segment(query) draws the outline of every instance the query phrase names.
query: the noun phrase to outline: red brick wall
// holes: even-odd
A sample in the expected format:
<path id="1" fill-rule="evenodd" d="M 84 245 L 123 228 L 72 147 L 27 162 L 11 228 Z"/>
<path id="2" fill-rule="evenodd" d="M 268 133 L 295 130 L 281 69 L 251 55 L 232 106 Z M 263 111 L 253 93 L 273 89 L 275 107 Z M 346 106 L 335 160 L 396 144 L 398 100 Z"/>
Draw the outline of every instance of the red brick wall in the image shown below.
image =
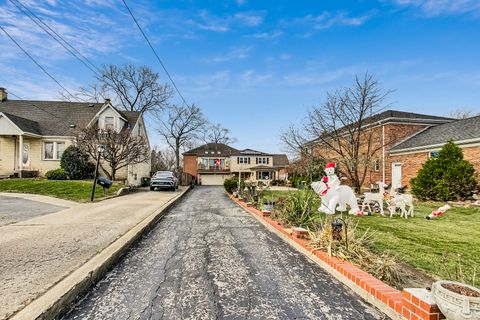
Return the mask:
<path id="1" fill-rule="evenodd" d="M 184 172 L 192 175 L 196 177 L 198 172 L 197 171 L 198 166 L 197 165 L 197 157 L 194 155 L 185 155 L 184 158 Z"/>
<path id="2" fill-rule="evenodd" d="M 398 162 L 402 163 L 402 186 L 408 185 L 411 178 L 415 177 L 420 169 L 428 158 L 429 154 L 429 151 L 420 151 L 422 152 L 408 154 L 398 155 L 391 155 L 389 158 L 391 162 Z M 465 159 L 471 162 L 475 169 L 477 174 L 477 179 L 480 172 L 480 146 L 471 147 L 463 148 L 464 158 Z M 391 172 L 391 165 L 390 170 Z"/>
<path id="3" fill-rule="evenodd" d="M 391 173 L 392 163 L 397 161 L 389 158 L 389 149 L 396 144 L 408 138 L 418 132 L 419 132 L 427 127 L 426 125 L 408 124 L 397 124 L 392 123 L 384 125 L 385 135 L 385 181 L 387 184 L 391 183 Z M 374 149 L 378 149 L 372 159 L 367 171 L 363 185 L 363 188 L 369 188 L 371 184 L 374 184 L 379 181 L 382 181 L 383 177 L 382 164 L 382 126 L 378 126 L 373 128 L 365 130 L 366 134 L 374 131 L 373 139 L 374 143 L 372 145 Z M 314 147 L 314 152 L 323 155 L 328 154 L 328 151 L 325 146 L 319 145 Z M 379 162 L 379 169 L 376 173 L 374 170 L 373 162 L 376 158 Z M 367 142 L 360 151 L 366 152 Z M 331 158 L 330 161 L 335 162 L 335 158 Z M 345 184 L 349 184 L 349 180 L 345 180 Z"/>

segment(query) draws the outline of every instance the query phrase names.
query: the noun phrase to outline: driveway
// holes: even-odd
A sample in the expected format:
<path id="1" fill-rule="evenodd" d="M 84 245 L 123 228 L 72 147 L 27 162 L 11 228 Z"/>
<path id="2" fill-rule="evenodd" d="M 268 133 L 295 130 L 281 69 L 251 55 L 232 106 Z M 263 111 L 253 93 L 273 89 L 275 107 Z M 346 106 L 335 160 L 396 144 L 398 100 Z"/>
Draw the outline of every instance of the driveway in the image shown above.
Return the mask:
<path id="1" fill-rule="evenodd" d="M 63 319 L 353 319 L 386 319 L 384 315 L 340 283 L 318 266 L 292 248 L 275 235 L 266 230 L 262 225 L 227 198 L 222 187 L 197 187 L 178 204 L 136 245 L 126 255 L 119 264 L 78 303 Z"/>
<path id="2" fill-rule="evenodd" d="M 160 210 L 184 191 L 180 189 L 174 192 L 140 192 L 95 203 L 76 204 L 66 209 L 53 213 L 39 215 L 37 208 L 43 204 L 24 199 L 6 200 L 15 202 L 9 204 L 11 210 L 15 206 L 23 206 L 24 210 L 16 216 L 37 215 L 16 223 L 11 223 L 0 227 L 0 319 L 4 319 L 23 308 L 50 288 L 77 269 L 112 243 L 148 217 Z M 63 200 L 51 200 L 56 204 L 66 204 Z M 43 199 L 39 197 L 24 196 L 30 199 Z M 35 207 L 35 213 L 30 210 L 30 205 Z M 46 206 L 45 210 L 54 208 Z"/>
<path id="3" fill-rule="evenodd" d="M 15 223 L 33 218 L 39 216 L 47 214 L 56 212 L 62 210 L 67 208 L 63 206 L 54 205 L 43 202 L 35 201 L 26 199 L 22 197 L 0 195 L 0 226 L 4 226 L 10 224 Z"/>

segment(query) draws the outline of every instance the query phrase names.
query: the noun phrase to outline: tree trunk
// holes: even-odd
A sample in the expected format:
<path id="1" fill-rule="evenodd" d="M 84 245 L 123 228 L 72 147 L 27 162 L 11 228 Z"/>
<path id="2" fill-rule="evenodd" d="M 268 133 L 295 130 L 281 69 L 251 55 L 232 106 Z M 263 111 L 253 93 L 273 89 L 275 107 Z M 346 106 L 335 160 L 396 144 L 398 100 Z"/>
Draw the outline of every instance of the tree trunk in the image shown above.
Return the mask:
<path id="1" fill-rule="evenodd" d="M 175 169 L 177 174 L 179 173 L 180 161 L 180 144 L 178 140 L 177 140 L 175 145 L 175 149 L 176 165 L 176 169 Z"/>

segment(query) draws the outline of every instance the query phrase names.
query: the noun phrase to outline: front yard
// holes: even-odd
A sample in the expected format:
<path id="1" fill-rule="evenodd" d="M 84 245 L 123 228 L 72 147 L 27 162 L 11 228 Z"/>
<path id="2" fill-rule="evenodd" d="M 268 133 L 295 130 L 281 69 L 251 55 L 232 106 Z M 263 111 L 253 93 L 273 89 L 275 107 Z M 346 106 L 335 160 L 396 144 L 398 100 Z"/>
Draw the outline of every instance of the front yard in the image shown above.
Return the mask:
<path id="1" fill-rule="evenodd" d="M 401 218 L 397 215 L 391 218 L 386 214 L 385 218 L 377 214 L 361 217 L 351 216 L 358 224 L 356 232 L 362 234 L 368 229 L 373 232 L 372 251 L 379 253 L 388 252 L 412 267 L 420 269 L 433 276 L 447 279 L 455 276 L 457 264 L 461 266 L 461 272 L 466 275 L 466 281 L 471 282 L 473 273 L 477 272 L 476 285 L 480 285 L 480 229 L 480 208 L 467 208 L 454 206 L 442 216 L 434 220 L 428 220 L 424 217 L 445 203 L 417 202 L 415 208 L 415 217 L 407 219 Z M 287 198 L 291 192 L 267 191 L 264 200 L 273 200 L 278 203 L 283 198 Z"/>
<path id="2" fill-rule="evenodd" d="M 3 180 L 0 180 L 0 192 L 9 192 L 26 193 L 43 195 L 80 202 L 86 202 L 90 201 L 93 180 L 58 180 L 36 179 L 7 179 Z M 115 182 L 106 192 L 107 197 L 115 194 L 123 185 Z M 96 200 L 104 198 L 103 188 L 97 184 L 95 195 Z"/>

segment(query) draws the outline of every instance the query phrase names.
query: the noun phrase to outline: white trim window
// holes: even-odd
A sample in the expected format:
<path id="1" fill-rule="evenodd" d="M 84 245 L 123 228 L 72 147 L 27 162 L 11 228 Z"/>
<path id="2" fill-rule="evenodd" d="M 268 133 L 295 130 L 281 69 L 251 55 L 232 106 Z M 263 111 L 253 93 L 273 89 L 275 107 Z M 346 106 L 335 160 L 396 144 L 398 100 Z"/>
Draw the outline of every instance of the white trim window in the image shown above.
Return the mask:
<path id="1" fill-rule="evenodd" d="M 238 160 L 238 164 L 250 164 L 250 157 L 238 157 L 237 160 Z"/>
<path id="2" fill-rule="evenodd" d="M 111 116 L 106 116 L 104 121 L 105 125 L 105 130 L 114 130 L 115 128 L 115 118 Z"/>
<path id="3" fill-rule="evenodd" d="M 374 159 L 373 166 L 375 172 L 379 172 L 380 170 L 380 164 L 378 159 L 376 159 L 375 161 Z"/>
<path id="4" fill-rule="evenodd" d="M 65 142 L 49 141 L 44 141 L 43 144 L 43 160 L 60 160 L 63 153 L 65 149 Z"/>
<path id="5" fill-rule="evenodd" d="M 257 164 L 269 164 L 269 158 L 267 157 L 258 157 L 256 161 Z"/>

